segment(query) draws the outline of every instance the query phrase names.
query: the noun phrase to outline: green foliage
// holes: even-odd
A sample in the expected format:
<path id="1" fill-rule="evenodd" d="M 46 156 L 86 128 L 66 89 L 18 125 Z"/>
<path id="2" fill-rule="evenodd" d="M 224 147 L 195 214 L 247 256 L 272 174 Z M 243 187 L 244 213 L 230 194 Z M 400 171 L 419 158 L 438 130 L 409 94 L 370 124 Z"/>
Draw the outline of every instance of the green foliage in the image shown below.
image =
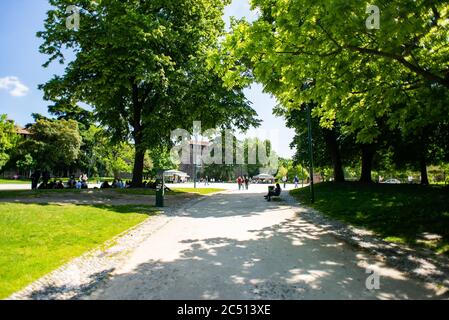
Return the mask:
<path id="1" fill-rule="evenodd" d="M 33 169 L 36 165 L 36 163 L 33 158 L 30 154 L 25 154 L 23 158 L 19 160 L 17 160 L 16 165 L 19 170 L 24 171 L 28 171 Z"/>
<path id="2" fill-rule="evenodd" d="M 174 169 L 176 169 L 176 165 L 171 160 L 170 152 L 167 147 L 162 147 L 158 148 L 155 148 L 149 151 L 147 155 L 148 162 L 147 167 L 147 173 L 150 178 L 155 178 L 163 171 Z"/>
<path id="3" fill-rule="evenodd" d="M 287 177 L 289 182 L 293 182 L 294 178 L 297 177 L 301 180 L 305 180 L 309 175 L 306 168 L 304 168 L 301 164 L 297 164 L 294 160 L 286 159 L 280 159 L 280 166 L 279 171 L 276 177 L 279 181 L 280 180 L 285 176 Z"/>
<path id="4" fill-rule="evenodd" d="M 343 131 L 356 134 L 358 142 L 371 143 L 380 134 L 376 120 L 388 114 L 388 125 L 392 128 L 400 126 L 406 133 L 448 117 L 449 81 L 449 66 L 448 27 L 449 5 L 443 1 L 424 1 L 402 0 L 380 2 L 382 26 L 380 30 L 368 31 L 365 26 L 366 14 L 366 3 L 353 0 L 311 1 L 253 0 L 252 5 L 261 11 L 260 18 L 252 24 L 242 21 L 234 24 L 232 33 L 225 40 L 221 51 L 211 54 L 211 59 L 217 67 L 228 82 L 244 84 L 253 79 L 263 83 L 267 92 L 273 93 L 284 106 L 293 109 L 314 100 L 319 106 L 313 111 L 323 127 L 332 128 L 336 122 L 343 124 Z M 314 86 L 309 90 L 302 90 L 302 84 L 309 79 L 314 79 Z M 250 77 L 242 78 L 246 70 L 251 70 Z"/>
<path id="5" fill-rule="evenodd" d="M 107 146 L 108 150 L 103 159 L 105 160 L 108 171 L 113 173 L 114 177 L 119 178 L 121 173 L 128 173 L 132 172 L 132 167 L 134 155 L 134 150 L 129 143 L 122 142 L 116 145 L 111 146 Z"/>
<path id="6" fill-rule="evenodd" d="M 79 113 L 79 103 L 82 102 L 93 107 L 96 118 L 108 131 L 114 142 L 122 142 L 133 138 L 136 151 L 133 171 L 135 184 L 141 184 L 146 150 L 169 145 L 171 131 L 180 127 L 190 130 L 193 120 L 202 120 L 203 129 L 234 126 L 244 130 L 259 123 L 255 118 L 256 114 L 240 90 L 223 86 L 222 78 L 205 69 L 205 52 L 214 47 L 224 28 L 222 16 L 227 0 L 142 1 L 138 0 L 120 1 L 109 0 L 98 2 L 85 1 L 51 0 L 50 4 L 56 7 L 48 13 L 44 31 L 37 34 L 44 41 L 40 49 L 42 53 L 49 55 L 49 60 L 45 66 L 55 60 L 64 61 L 64 49 L 76 51 L 76 59 L 69 64 L 63 76 L 56 76 L 41 87 L 45 93 L 45 99 L 53 101 L 52 111 L 68 114 L 73 110 Z M 77 5 L 81 10 L 81 22 L 79 31 L 68 30 L 65 25 L 65 9 L 68 4 Z"/>
<path id="7" fill-rule="evenodd" d="M 235 136 L 232 141 L 233 159 L 233 164 L 226 164 L 227 160 L 227 156 L 226 152 L 227 148 L 227 140 L 225 135 L 223 132 L 220 141 L 222 148 L 221 155 L 221 159 L 215 159 L 219 162 L 211 165 L 206 165 L 204 175 L 217 180 L 226 181 L 234 181 L 239 176 L 246 176 L 253 177 L 261 173 L 277 174 L 278 167 L 274 160 L 278 160 L 278 156 L 272 148 L 271 141 L 267 140 L 263 141 L 258 138 L 247 138 L 242 141 L 237 140 Z M 213 158 L 215 155 L 215 149 L 211 154 Z M 239 163 L 243 160 L 243 164 Z"/>
<path id="8" fill-rule="evenodd" d="M 2 114 L 0 117 L 0 171 L 10 158 L 10 152 L 11 150 L 17 142 L 18 139 L 16 133 L 15 135 L 15 130 L 14 123 L 8 120 L 6 115 Z"/>
<path id="9" fill-rule="evenodd" d="M 65 167 L 74 163 L 78 158 L 82 141 L 78 127 L 78 123 L 72 120 L 39 120 L 29 128 L 33 138 L 24 140 L 20 146 L 26 160 L 26 154 L 29 154 L 36 163 L 36 168 L 44 170 L 53 170 L 60 167 Z"/>
<path id="10" fill-rule="evenodd" d="M 373 150 L 388 149 L 397 139 L 390 131 L 398 134 L 411 145 L 421 146 L 407 162 L 423 163 L 437 160 L 435 153 L 440 158 L 448 158 L 445 151 L 449 140 L 438 128 L 446 128 L 449 120 L 449 63 L 448 28 L 449 6 L 446 1 L 402 0 L 376 2 L 381 10 L 381 30 L 367 30 L 365 23 L 368 16 L 365 12 L 367 3 L 354 0 L 304 0 L 294 1 L 272 0 L 253 0 L 251 5 L 261 13 L 255 22 L 234 21 L 231 32 L 223 41 L 220 48 L 209 53 L 209 67 L 217 71 L 229 86 L 237 85 L 243 87 L 255 81 L 263 83 L 265 91 L 274 95 L 280 103 L 286 116 L 313 103 L 314 131 L 317 162 L 323 164 L 329 161 L 323 134 L 316 128 L 317 123 L 324 130 L 335 130 L 343 155 L 349 155 L 351 165 L 357 162 L 360 154 L 353 148 L 346 152 L 345 147 L 357 144 L 365 151 L 363 177 L 367 180 L 371 159 L 367 148 Z M 299 131 L 294 143 L 299 148 L 297 158 L 305 159 L 304 148 L 306 126 L 302 123 L 293 125 Z M 406 158 L 406 154 L 397 154 L 398 158 Z M 306 91 L 304 86 L 306 82 L 311 83 Z"/>

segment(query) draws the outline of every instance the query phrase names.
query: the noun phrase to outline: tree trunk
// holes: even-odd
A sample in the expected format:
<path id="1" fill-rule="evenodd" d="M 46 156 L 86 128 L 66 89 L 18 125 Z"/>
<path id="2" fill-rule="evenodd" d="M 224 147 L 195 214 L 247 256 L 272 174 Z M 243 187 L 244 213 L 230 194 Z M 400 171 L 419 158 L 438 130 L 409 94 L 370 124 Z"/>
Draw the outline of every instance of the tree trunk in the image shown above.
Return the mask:
<path id="1" fill-rule="evenodd" d="M 135 156 L 133 172 L 132 187 L 137 188 L 142 187 L 143 183 L 143 172 L 144 164 L 145 150 L 141 148 L 141 146 L 136 145 Z"/>
<path id="2" fill-rule="evenodd" d="M 372 183 L 372 171 L 373 161 L 375 153 L 374 149 L 372 145 L 363 145 L 362 148 L 362 170 L 360 182 L 363 183 Z"/>
<path id="3" fill-rule="evenodd" d="M 336 134 L 334 130 L 324 130 L 324 134 L 329 152 L 332 160 L 334 174 L 334 178 L 335 182 L 345 182 L 344 172 L 341 157 L 340 149 Z"/>
<path id="4" fill-rule="evenodd" d="M 427 168 L 427 162 L 424 156 L 423 156 L 420 162 L 421 180 L 421 184 L 424 185 L 429 185 L 429 182 Z"/>

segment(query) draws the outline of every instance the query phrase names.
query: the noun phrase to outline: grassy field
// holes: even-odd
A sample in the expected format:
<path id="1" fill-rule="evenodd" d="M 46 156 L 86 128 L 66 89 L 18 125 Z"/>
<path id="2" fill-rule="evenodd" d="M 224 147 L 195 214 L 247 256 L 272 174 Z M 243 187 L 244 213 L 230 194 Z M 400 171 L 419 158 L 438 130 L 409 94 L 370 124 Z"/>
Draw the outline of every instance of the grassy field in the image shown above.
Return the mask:
<path id="1" fill-rule="evenodd" d="M 36 191 L 30 190 L 0 190 L 0 199 L 23 198 L 34 198 L 46 196 L 50 196 L 56 194 L 61 194 L 68 193 L 66 194 L 89 192 L 86 190 L 63 189 L 65 190 L 34 190 Z M 97 190 L 88 190 L 90 191 L 97 192 L 101 192 L 100 190 L 96 191 Z"/>
<path id="2" fill-rule="evenodd" d="M 172 190 L 176 193 L 196 193 L 202 195 L 206 195 L 215 193 L 225 191 L 224 189 L 210 188 L 196 188 L 198 189 L 190 188 L 173 188 Z"/>
<path id="3" fill-rule="evenodd" d="M 31 184 L 31 181 L 27 180 L 20 180 L 4 179 L 0 179 L 0 184 Z"/>
<path id="4" fill-rule="evenodd" d="M 308 188 L 292 191 L 292 195 L 296 197 L 301 203 L 311 206 L 331 217 L 356 226 L 360 226 L 374 231 L 387 241 L 427 247 L 441 254 L 449 255 L 449 189 L 439 186 L 424 187 L 417 185 L 363 185 L 356 183 L 336 184 L 325 183 L 316 185 L 316 201 L 315 205 L 310 205 L 310 194 Z M 429 237 L 425 234 L 435 235 L 441 238 Z"/>
<path id="5" fill-rule="evenodd" d="M 76 257 L 103 244 L 108 240 L 147 219 L 151 214 L 155 214 L 155 210 L 148 206 L 93 206 L 20 204 L 0 203 L 0 299 L 6 297 Z"/>
<path id="6" fill-rule="evenodd" d="M 118 197 L 120 194 L 131 195 L 144 195 L 153 196 L 156 194 L 155 190 L 147 189 L 115 189 L 99 190 L 101 189 L 93 190 L 95 189 L 83 190 L 66 189 L 62 190 L 38 190 L 34 191 L 30 190 L 0 190 L 0 199 L 25 198 L 34 198 L 43 197 L 62 194 L 86 193 L 86 192 L 99 194 L 104 193 L 116 193 Z M 167 192 L 166 195 L 174 195 L 184 193 L 194 193 L 202 195 L 206 195 L 218 192 L 225 191 L 224 189 L 208 188 L 200 188 L 196 189 L 192 188 L 172 188 L 172 192 Z"/>

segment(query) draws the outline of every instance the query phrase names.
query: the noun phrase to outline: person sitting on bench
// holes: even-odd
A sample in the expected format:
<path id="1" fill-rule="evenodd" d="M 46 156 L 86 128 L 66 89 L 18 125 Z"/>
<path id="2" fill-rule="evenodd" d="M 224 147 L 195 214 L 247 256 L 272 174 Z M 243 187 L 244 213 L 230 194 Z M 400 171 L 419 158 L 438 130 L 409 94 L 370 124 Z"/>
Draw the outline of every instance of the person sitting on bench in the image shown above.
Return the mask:
<path id="1" fill-rule="evenodd" d="M 274 190 L 270 190 L 268 194 L 268 195 L 265 196 L 265 199 L 267 199 L 267 201 L 271 201 L 271 198 L 274 197 L 279 197 L 281 193 L 282 190 L 279 183 L 277 183 L 275 188 Z"/>

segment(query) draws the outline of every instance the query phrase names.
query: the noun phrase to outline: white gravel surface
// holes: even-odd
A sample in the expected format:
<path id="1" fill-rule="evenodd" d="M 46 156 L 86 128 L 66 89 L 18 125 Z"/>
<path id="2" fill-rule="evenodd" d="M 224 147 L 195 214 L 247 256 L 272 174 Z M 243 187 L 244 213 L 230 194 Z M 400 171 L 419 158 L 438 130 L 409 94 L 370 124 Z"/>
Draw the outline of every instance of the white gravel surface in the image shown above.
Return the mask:
<path id="1" fill-rule="evenodd" d="M 384 261 L 364 251 L 356 249 L 335 237 L 332 232 L 302 218 L 299 207 L 293 206 L 288 202 L 265 202 L 261 193 L 254 193 L 233 191 L 211 197 L 177 213 L 175 218 L 143 242 L 100 288 L 96 289 L 87 299 L 278 299 L 425 299 L 441 297 L 438 288 L 419 280 L 409 278 L 406 273 L 386 265 Z M 380 275 L 380 290 L 370 290 L 366 289 L 367 269 L 372 269 Z"/>

